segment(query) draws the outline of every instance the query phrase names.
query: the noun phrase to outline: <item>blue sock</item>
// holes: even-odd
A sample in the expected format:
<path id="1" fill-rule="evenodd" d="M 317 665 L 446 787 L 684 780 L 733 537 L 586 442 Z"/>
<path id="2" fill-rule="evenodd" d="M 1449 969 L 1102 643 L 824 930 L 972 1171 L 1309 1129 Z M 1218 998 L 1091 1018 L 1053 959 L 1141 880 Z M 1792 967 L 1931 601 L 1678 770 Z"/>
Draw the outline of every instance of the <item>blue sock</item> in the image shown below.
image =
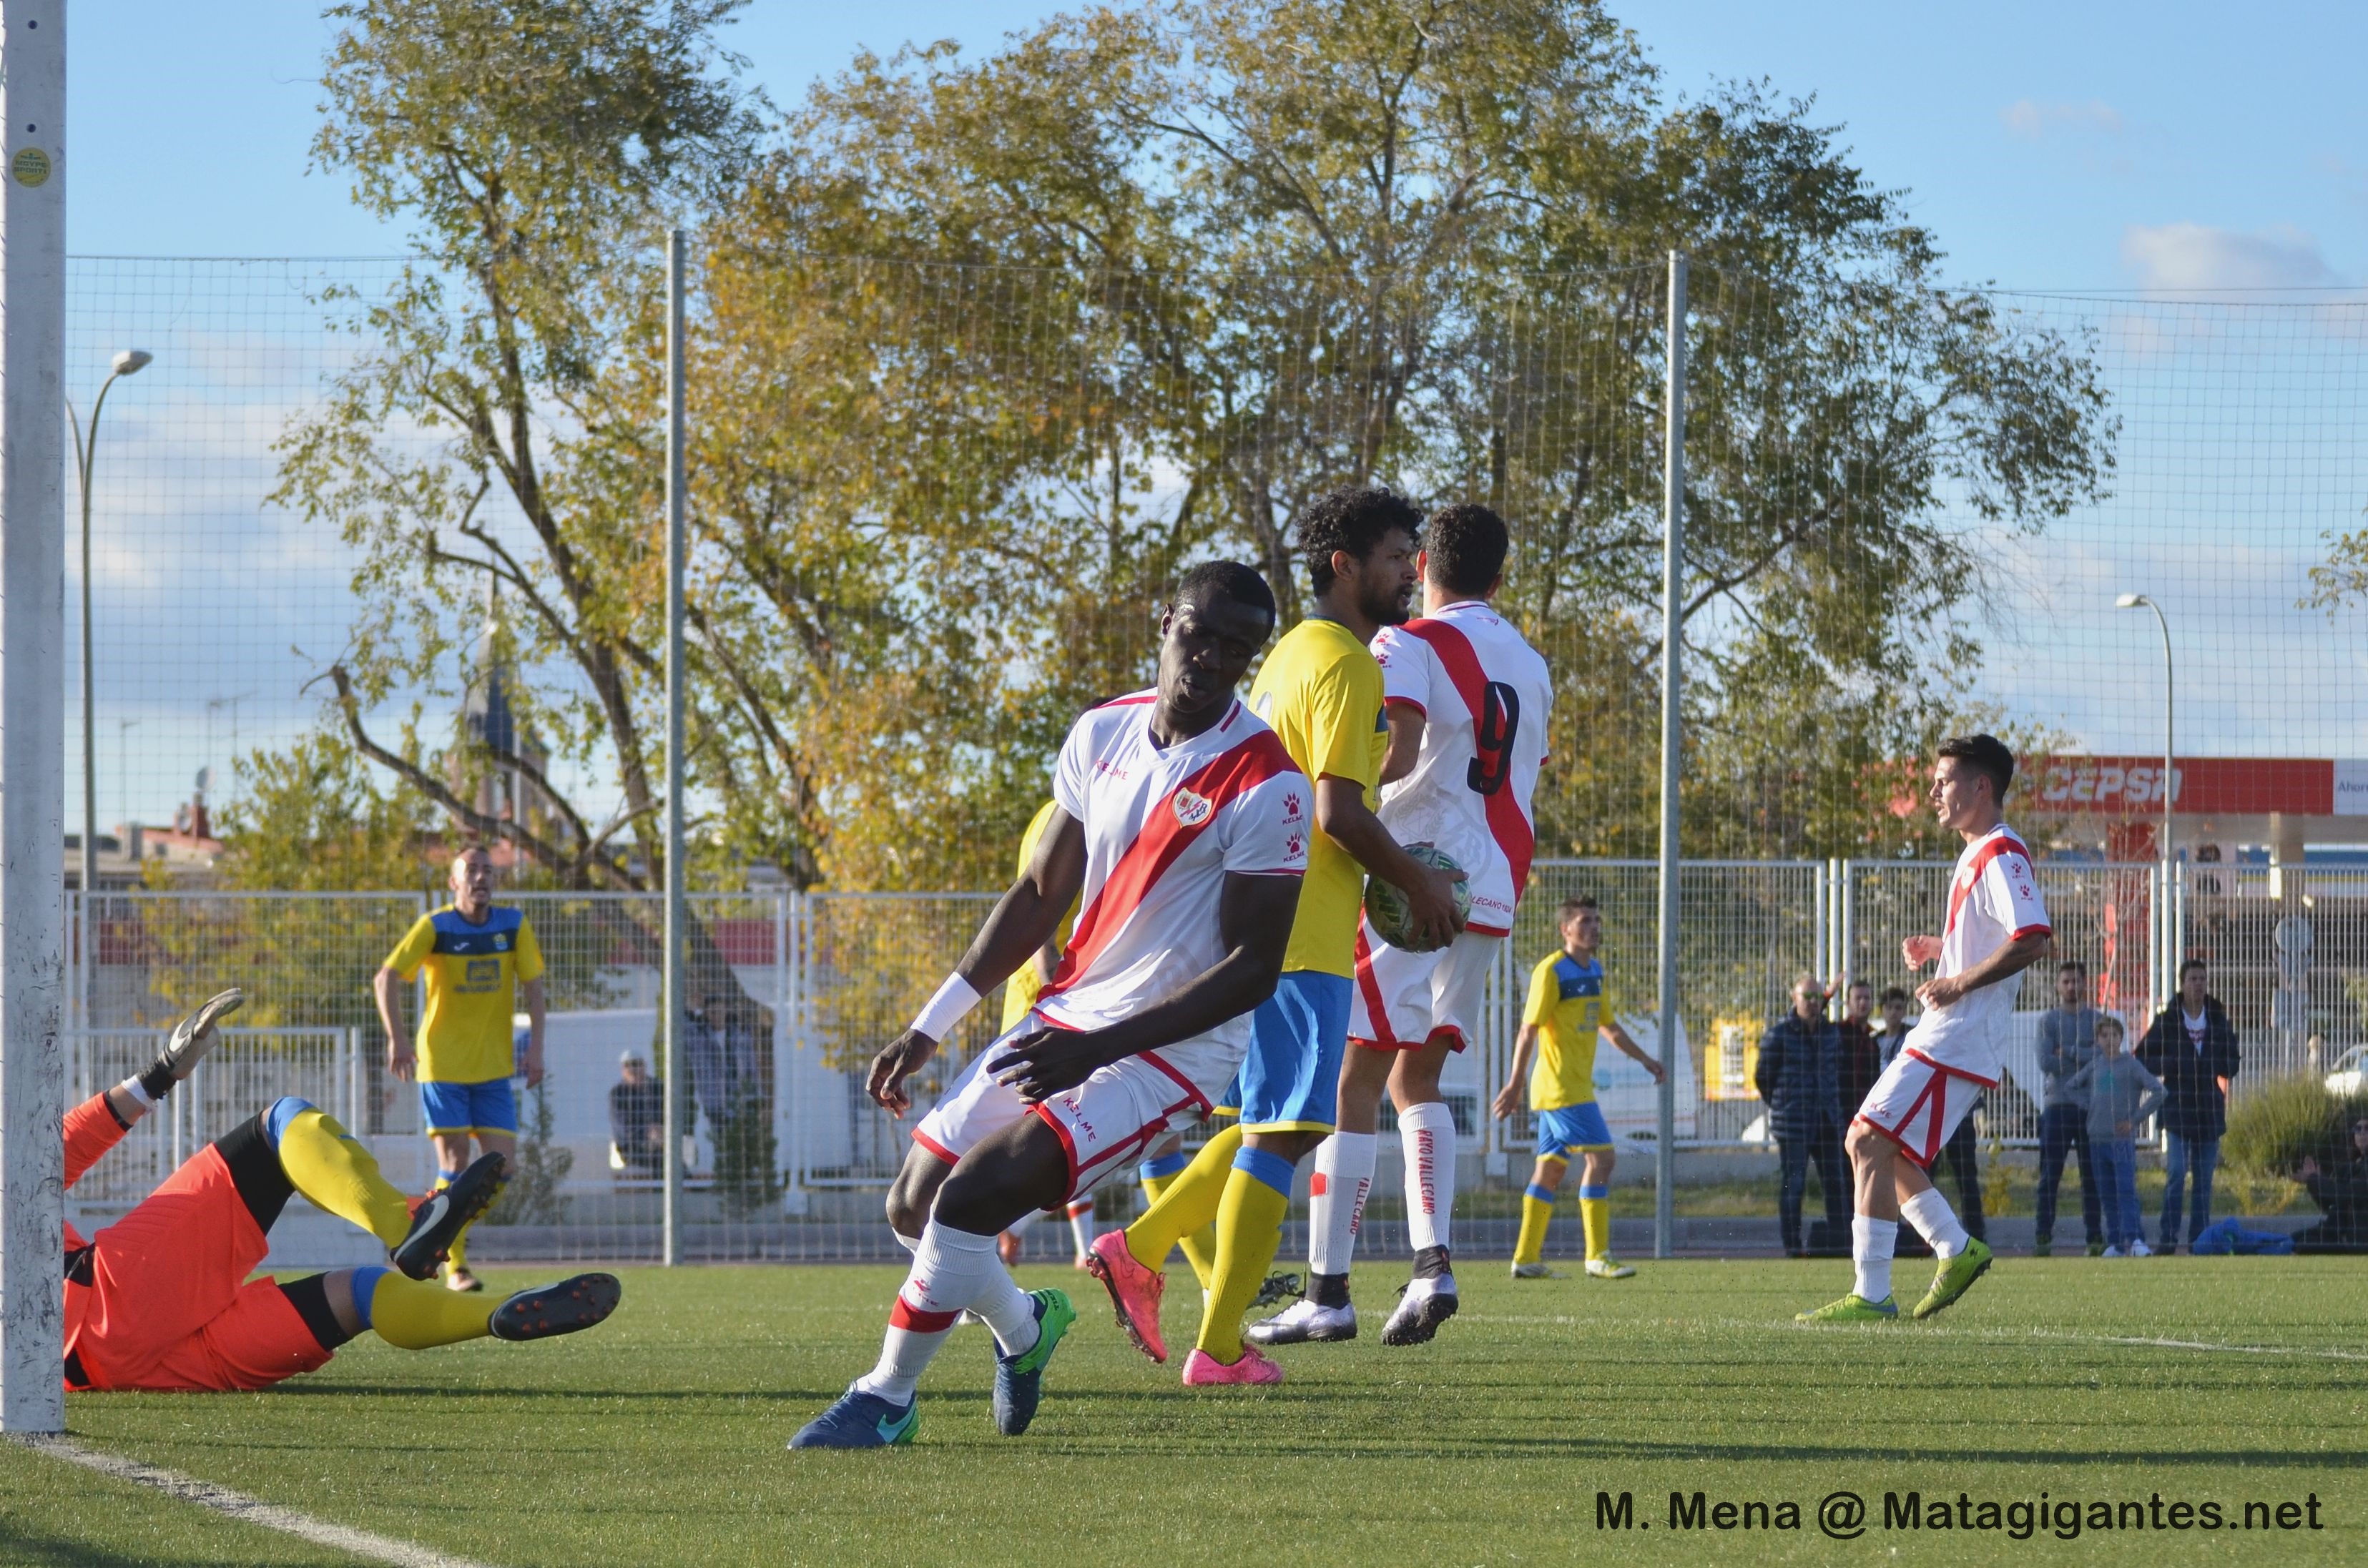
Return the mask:
<path id="1" fill-rule="evenodd" d="M 276 1151 L 288 1126 L 297 1116 L 315 1108 L 310 1102 L 294 1096 L 284 1096 L 275 1101 L 266 1113 L 263 1119 L 263 1131 L 268 1145 Z"/>
<path id="2" fill-rule="evenodd" d="M 366 1330 L 372 1328 L 372 1303 L 376 1287 L 380 1279 L 392 1271 L 383 1266 L 366 1266 L 354 1270 L 352 1288 L 355 1309 L 362 1328 Z"/>
<path id="3" fill-rule="evenodd" d="M 1581 1185 L 1577 1191 L 1577 1197 L 1581 1201 L 1608 1199 L 1610 1187 L 1606 1185 Z"/>
<path id="4" fill-rule="evenodd" d="M 1190 1157 L 1179 1151 L 1144 1161 L 1138 1168 L 1138 1179 L 1144 1181 L 1162 1179 L 1172 1176 L 1188 1167 L 1190 1163 Z"/>
<path id="5" fill-rule="evenodd" d="M 1295 1168 L 1294 1163 L 1269 1151 L 1256 1149 L 1246 1145 L 1235 1153 L 1232 1166 L 1288 1198 L 1292 1193 Z"/>
<path id="6" fill-rule="evenodd" d="M 1531 1183 L 1525 1187 L 1525 1196 L 1551 1206 L 1555 1202 L 1556 1196 L 1555 1192 L 1539 1184 Z"/>

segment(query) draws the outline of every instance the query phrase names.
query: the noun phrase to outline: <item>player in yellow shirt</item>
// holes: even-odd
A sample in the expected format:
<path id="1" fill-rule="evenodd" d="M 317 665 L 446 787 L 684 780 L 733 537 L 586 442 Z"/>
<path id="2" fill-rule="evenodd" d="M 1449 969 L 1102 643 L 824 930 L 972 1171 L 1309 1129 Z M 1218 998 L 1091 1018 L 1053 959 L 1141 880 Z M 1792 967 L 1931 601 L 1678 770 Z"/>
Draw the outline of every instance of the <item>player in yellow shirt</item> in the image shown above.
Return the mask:
<path id="1" fill-rule="evenodd" d="M 1529 1105 L 1536 1119 L 1536 1163 L 1526 1193 L 1511 1274 L 1516 1279 L 1555 1278 L 1543 1260 L 1543 1248 L 1556 1196 L 1574 1149 L 1584 1158 L 1579 1202 L 1586 1243 L 1586 1273 L 1592 1278 L 1626 1278 L 1635 1271 L 1610 1255 L 1609 1181 L 1615 1163 L 1612 1141 L 1597 1099 L 1592 1072 L 1599 1036 L 1643 1064 L 1658 1084 L 1665 1070 L 1630 1038 L 1613 1016 L 1599 953 L 1602 924 L 1597 900 L 1582 895 L 1565 900 L 1556 911 L 1564 949 L 1541 961 L 1532 973 L 1511 1071 L 1491 1107 L 1495 1118 L 1509 1118 L 1518 1107 L 1521 1081 L 1535 1051 L 1535 1068 L 1529 1072 Z"/>
<path id="2" fill-rule="evenodd" d="M 1182 1372 L 1187 1385 L 1280 1382 L 1281 1368 L 1241 1338 L 1242 1322 L 1276 1256 L 1298 1160 L 1333 1131 L 1366 871 L 1407 890 L 1419 932 L 1447 941 L 1458 927 L 1452 875 L 1418 864 L 1391 837 L 1372 810 L 1387 739 L 1382 671 L 1368 644 L 1382 627 L 1406 621 L 1417 585 L 1420 510 L 1385 488 L 1346 488 L 1318 498 L 1296 518 L 1297 544 L 1309 567 L 1314 609 L 1269 652 L 1251 693 L 1251 708 L 1274 729 L 1293 762 L 1313 784 L 1306 874 L 1276 994 L 1254 1012 L 1251 1044 L 1235 1085 L 1239 1124 L 1214 1137 L 1133 1227 L 1097 1239 L 1093 1262 L 1137 1344 L 1165 1359 L 1156 1312 L 1166 1257 L 1177 1242 L 1214 1220 L 1216 1249 L 1199 1340 Z"/>
<path id="3" fill-rule="evenodd" d="M 531 926 L 520 909 L 494 906 L 492 858 L 482 846 L 471 846 L 454 856 L 449 874 L 453 903 L 416 921 L 373 979 L 376 1000 L 386 1031 L 389 1072 L 395 1077 L 418 1080 L 427 1131 L 437 1151 L 439 1190 L 450 1186 L 469 1165 L 472 1136 L 483 1150 L 515 1163 L 518 1120 L 510 1078 L 521 1069 L 529 1088 L 541 1080 L 545 1008 L 542 959 Z M 416 1052 L 406 1024 L 402 993 L 424 971 L 427 979 Z M 450 1248 L 444 1283 L 457 1291 L 482 1288 L 466 1265 L 463 1239 Z M 521 998 L 530 1021 L 523 1063 L 515 1062 L 512 1021 Z"/>

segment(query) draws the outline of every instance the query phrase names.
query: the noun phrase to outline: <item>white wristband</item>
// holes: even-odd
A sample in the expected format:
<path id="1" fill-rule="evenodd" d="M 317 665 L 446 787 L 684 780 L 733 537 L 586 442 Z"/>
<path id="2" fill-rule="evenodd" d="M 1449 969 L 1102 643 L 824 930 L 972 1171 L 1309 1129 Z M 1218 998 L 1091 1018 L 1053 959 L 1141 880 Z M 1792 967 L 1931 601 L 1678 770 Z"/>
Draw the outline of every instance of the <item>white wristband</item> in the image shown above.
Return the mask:
<path id="1" fill-rule="evenodd" d="M 134 1075 L 123 1081 L 119 1087 L 143 1108 L 153 1108 L 155 1103 L 154 1099 L 144 1087 L 138 1076 Z"/>
<path id="2" fill-rule="evenodd" d="M 982 999 L 980 994 L 959 973 L 949 976 L 912 1022 L 911 1029 L 940 1042 Z"/>

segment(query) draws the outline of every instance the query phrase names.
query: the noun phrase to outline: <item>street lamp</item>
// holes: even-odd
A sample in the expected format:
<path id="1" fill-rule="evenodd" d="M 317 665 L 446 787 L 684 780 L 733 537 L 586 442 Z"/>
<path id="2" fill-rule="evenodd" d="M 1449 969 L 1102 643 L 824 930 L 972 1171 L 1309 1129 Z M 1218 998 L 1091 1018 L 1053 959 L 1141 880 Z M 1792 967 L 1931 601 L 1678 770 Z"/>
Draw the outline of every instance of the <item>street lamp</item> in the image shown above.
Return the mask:
<path id="1" fill-rule="evenodd" d="M 2165 664 L 2165 726 L 2164 760 L 2160 784 L 2162 817 L 2158 848 L 2162 891 L 2158 909 L 2162 935 L 2157 950 L 2159 994 L 2167 997 L 2178 985 L 2176 971 L 2170 967 L 2177 956 L 2168 951 L 2177 939 L 2170 904 L 2172 894 L 2172 825 L 2175 746 L 2172 648 L 2167 622 L 2160 606 L 2145 594 L 2123 593 L 2115 599 L 2116 609 L 2147 608 L 2153 611 L 2161 632 Z"/>
<path id="2" fill-rule="evenodd" d="M 108 392 L 118 379 L 138 373 L 154 360 L 145 350 L 125 349 L 113 356 L 110 373 L 97 393 L 86 435 L 68 399 L 67 411 L 74 437 L 81 500 L 81 711 L 83 751 L 83 831 L 80 846 L 80 884 L 84 900 L 88 900 L 96 886 L 96 814 L 91 556 L 91 483 L 99 418 Z"/>

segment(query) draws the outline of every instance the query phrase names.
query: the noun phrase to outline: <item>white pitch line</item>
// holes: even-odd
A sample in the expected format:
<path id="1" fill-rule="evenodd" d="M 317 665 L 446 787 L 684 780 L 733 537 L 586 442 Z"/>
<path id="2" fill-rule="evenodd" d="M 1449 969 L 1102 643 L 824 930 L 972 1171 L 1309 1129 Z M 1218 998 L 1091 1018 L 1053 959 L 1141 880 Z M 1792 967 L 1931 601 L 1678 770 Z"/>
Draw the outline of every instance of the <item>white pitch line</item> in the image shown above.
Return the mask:
<path id="1" fill-rule="evenodd" d="M 294 1509 L 279 1506 L 210 1483 L 84 1447 L 71 1438 L 49 1435 L 12 1434 L 13 1439 L 25 1447 L 73 1462 L 99 1473 L 148 1487 L 228 1517 L 398 1568 L 488 1568 L 473 1560 L 452 1556 L 421 1546 L 324 1520 Z"/>

